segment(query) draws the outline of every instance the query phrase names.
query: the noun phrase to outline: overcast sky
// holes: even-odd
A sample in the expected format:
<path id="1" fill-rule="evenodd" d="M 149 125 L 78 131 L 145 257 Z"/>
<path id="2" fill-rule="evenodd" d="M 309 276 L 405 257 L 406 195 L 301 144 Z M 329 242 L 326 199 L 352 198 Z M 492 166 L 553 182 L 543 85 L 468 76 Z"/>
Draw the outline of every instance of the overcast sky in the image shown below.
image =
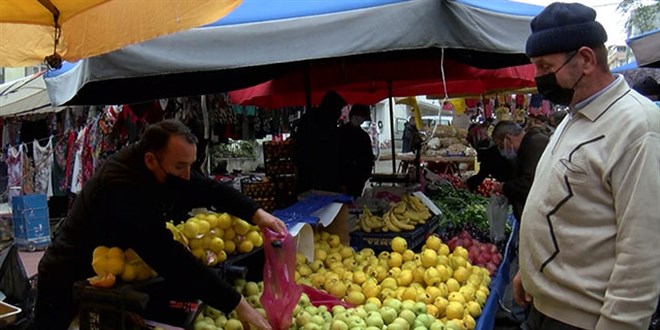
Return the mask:
<path id="1" fill-rule="evenodd" d="M 563 2 L 577 2 L 591 7 L 597 11 L 597 15 L 596 20 L 603 25 L 608 35 L 608 39 L 605 45 L 625 45 L 626 36 L 624 27 L 627 16 L 617 11 L 616 9 L 620 1 L 614 0 L 563 0 Z M 515 1 L 528 3 L 545 6 L 557 1 L 549 0 L 516 0 Z"/>

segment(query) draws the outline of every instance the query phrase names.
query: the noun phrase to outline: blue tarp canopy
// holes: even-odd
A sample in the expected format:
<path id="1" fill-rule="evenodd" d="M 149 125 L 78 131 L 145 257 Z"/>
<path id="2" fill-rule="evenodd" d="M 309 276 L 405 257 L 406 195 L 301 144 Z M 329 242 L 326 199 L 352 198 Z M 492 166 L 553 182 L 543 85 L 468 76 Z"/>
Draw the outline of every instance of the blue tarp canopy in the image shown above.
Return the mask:
<path id="1" fill-rule="evenodd" d="M 649 67 L 660 68 L 660 28 L 629 39 L 626 41 L 632 50 L 635 57 L 636 61 L 640 67 Z"/>
<path id="2" fill-rule="evenodd" d="M 279 0 L 244 0 L 242 5 L 226 17 L 210 25 L 159 38 L 65 66 L 61 69 L 48 74 L 46 80 L 52 104 L 118 104 L 158 98 L 215 93 L 247 87 L 272 79 L 286 72 L 329 59 L 367 60 L 384 58 L 400 60 L 439 57 L 443 48 L 447 57 L 481 68 L 496 68 L 528 63 L 523 49 L 530 31 L 529 22 L 543 7 L 509 1 L 443 0 L 384 0 L 338 1 L 316 0 L 301 1 Z"/>

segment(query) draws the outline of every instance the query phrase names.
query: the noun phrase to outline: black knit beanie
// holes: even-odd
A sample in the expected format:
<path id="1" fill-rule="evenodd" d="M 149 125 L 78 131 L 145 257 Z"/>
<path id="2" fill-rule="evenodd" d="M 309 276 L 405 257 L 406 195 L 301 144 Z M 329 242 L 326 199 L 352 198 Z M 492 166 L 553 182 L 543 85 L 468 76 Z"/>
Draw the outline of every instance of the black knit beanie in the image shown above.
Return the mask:
<path id="1" fill-rule="evenodd" d="M 549 5 L 538 15 L 530 22 L 532 33 L 527 40 L 526 49 L 527 56 L 533 57 L 576 50 L 583 46 L 593 47 L 604 43 L 607 39 L 607 35 L 602 25 L 595 21 L 596 13 L 592 8 L 576 3 L 563 3 L 557 2 Z"/>

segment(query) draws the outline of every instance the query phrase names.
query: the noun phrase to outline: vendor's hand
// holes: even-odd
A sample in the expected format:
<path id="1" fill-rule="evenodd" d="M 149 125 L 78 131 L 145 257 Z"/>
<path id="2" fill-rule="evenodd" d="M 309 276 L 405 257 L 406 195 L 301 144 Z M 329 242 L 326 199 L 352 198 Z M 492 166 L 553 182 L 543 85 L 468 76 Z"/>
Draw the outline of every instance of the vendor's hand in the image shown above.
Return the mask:
<path id="1" fill-rule="evenodd" d="M 495 183 L 493 186 L 492 191 L 491 189 L 491 194 L 499 194 L 503 193 L 503 183 Z"/>
<path id="2" fill-rule="evenodd" d="M 238 305 L 235 309 L 237 317 L 243 325 L 243 329 L 251 329 L 250 324 L 254 326 L 257 330 L 271 330 L 272 328 L 266 319 L 246 301 L 244 297 L 242 297 Z"/>
<path id="3" fill-rule="evenodd" d="M 513 285 L 514 297 L 515 301 L 519 306 L 524 307 L 532 302 L 532 297 L 528 294 L 526 292 L 522 284 L 521 275 L 519 270 L 513 280 Z"/>
<path id="4" fill-rule="evenodd" d="M 258 226 L 262 228 L 268 228 L 282 235 L 286 235 L 287 231 L 286 226 L 283 221 L 262 209 L 258 209 L 252 218 L 252 222 Z"/>

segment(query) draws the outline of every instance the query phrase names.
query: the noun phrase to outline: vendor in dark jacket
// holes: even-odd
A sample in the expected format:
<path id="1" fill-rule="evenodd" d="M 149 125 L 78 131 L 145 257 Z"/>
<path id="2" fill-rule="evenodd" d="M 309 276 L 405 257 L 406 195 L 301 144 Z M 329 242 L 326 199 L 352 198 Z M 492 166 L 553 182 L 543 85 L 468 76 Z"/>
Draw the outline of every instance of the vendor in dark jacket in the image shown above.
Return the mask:
<path id="1" fill-rule="evenodd" d="M 540 158 L 549 140 L 549 136 L 544 131 L 538 127 L 532 127 L 528 130 L 524 131 L 521 126 L 511 121 L 501 121 L 496 125 L 492 134 L 493 140 L 504 157 L 515 162 L 514 178 L 496 185 L 492 192 L 502 193 L 507 197 L 513 208 L 514 215 L 516 219 L 520 220 L 527 196 L 532 185 L 537 165 Z"/>
<path id="2" fill-rule="evenodd" d="M 466 182 L 470 190 L 475 191 L 486 178 L 491 177 L 498 181 L 503 182 L 507 181 L 513 178 L 513 173 L 514 171 L 512 162 L 502 156 L 497 146 L 489 139 L 488 139 L 476 147 L 477 153 L 477 159 L 480 164 L 479 167 L 479 172 L 466 180 Z"/>
<path id="3" fill-rule="evenodd" d="M 283 222 L 262 209 L 250 199 L 231 188 L 199 175 L 191 174 L 191 166 L 196 160 L 196 137 L 179 121 L 167 120 L 150 126 L 137 144 L 127 147 L 109 159 L 85 185 L 83 190 L 76 200 L 65 221 L 39 263 L 38 272 L 38 296 L 35 313 L 35 328 L 53 330 L 66 329 L 77 312 L 72 295 L 73 283 L 95 275 L 91 265 L 93 249 L 100 245 L 125 249 L 131 248 L 171 286 L 185 292 L 226 313 L 234 310 L 246 328 L 249 323 L 260 329 L 270 329 L 269 324 L 232 286 L 219 277 L 216 271 L 205 266 L 179 243 L 173 240 L 171 232 L 164 225 L 177 212 L 187 212 L 195 207 L 213 207 L 245 219 L 262 228 L 268 228 L 283 234 L 287 232 Z"/>

